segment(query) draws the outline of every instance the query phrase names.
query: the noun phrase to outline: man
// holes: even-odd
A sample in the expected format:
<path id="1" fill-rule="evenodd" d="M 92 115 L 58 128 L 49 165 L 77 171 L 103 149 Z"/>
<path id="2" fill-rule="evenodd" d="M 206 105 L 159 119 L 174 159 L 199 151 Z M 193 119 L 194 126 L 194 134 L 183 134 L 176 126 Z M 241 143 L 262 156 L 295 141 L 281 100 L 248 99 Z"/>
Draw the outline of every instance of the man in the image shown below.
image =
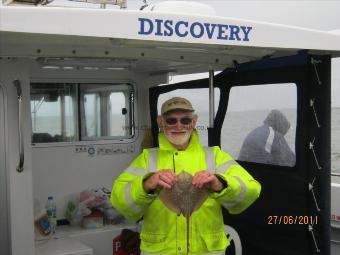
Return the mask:
<path id="1" fill-rule="evenodd" d="M 225 207 L 233 214 L 240 213 L 258 198 L 261 188 L 260 184 L 225 152 L 221 151 L 219 147 L 205 148 L 200 144 L 197 132 L 194 128 L 197 122 L 197 117 L 190 102 L 183 98 L 175 97 L 166 101 L 161 108 L 161 116 L 158 117 L 157 121 L 161 131 L 159 135 L 159 148 L 145 149 L 119 177 L 115 182 L 112 190 L 111 201 L 114 207 L 129 219 L 135 221 L 143 217 L 143 224 L 140 236 L 142 254 L 187 254 L 186 244 L 186 219 L 181 215 L 179 216 L 168 209 L 158 198 L 159 189 L 170 189 L 176 181 L 176 176 L 184 170 L 194 176 L 192 184 L 198 187 L 206 187 L 209 191 L 209 197 L 199 209 L 191 215 L 191 222 L 189 254 L 223 254 L 229 243 L 224 232 L 224 227 L 221 206 Z"/>
<path id="2" fill-rule="evenodd" d="M 238 159 L 244 161 L 248 161 L 252 162 L 268 164 L 286 166 L 295 166 L 295 156 L 289 146 L 284 137 L 288 131 L 290 127 L 290 123 L 283 113 L 278 110 L 272 110 L 268 115 L 264 121 L 262 126 L 256 128 L 248 134 L 242 145 L 239 155 Z"/>

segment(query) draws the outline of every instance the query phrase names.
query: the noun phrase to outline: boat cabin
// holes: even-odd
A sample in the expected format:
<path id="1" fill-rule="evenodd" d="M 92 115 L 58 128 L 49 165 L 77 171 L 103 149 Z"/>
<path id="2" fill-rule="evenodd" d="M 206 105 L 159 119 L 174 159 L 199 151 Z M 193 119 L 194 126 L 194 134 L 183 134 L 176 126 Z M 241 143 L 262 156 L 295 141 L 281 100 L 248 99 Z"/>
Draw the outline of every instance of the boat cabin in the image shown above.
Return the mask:
<path id="1" fill-rule="evenodd" d="M 125 228 L 136 230 L 139 224 L 126 221 L 93 229 L 83 228 L 66 220 L 66 212 L 71 198 L 85 190 L 110 191 L 115 179 L 143 149 L 157 146 L 158 129 L 156 119 L 162 102 L 173 96 L 184 96 L 192 102 L 199 119 L 197 129 L 204 146 L 219 146 L 230 154 L 262 184 L 262 191 L 259 199 L 246 211 L 238 215 L 230 215 L 224 211 L 225 223 L 236 233 L 234 247 L 230 254 L 319 254 L 330 255 L 331 176 L 330 159 L 331 101 L 331 59 L 340 56 L 340 34 L 276 24 L 216 16 L 212 8 L 199 3 L 189 9 L 185 6 L 163 3 L 136 11 L 121 9 L 96 9 L 17 5 L 13 4 L 0 6 L 0 227 L 0 253 L 13 255 L 92 254 L 97 255 L 114 254 L 113 239 Z M 272 109 L 279 109 L 291 123 L 285 138 L 293 156 L 290 161 L 262 162 L 255 158 L 243 159 L 238 156 L 247 134 L 262 124 Z M 57 210 L 57 232 L 47 237 L 41 236 L 33 224 L 40 211 L 44 209 L 48 196 L 53 196 Z M 332 188 L 340 188 L 340 179 L 334 175 Z M 334 229 L 338 228 L 340 219 L 331 221 Z M 174 82 L 182 75 L 188 75 L 185 81 Z"/>

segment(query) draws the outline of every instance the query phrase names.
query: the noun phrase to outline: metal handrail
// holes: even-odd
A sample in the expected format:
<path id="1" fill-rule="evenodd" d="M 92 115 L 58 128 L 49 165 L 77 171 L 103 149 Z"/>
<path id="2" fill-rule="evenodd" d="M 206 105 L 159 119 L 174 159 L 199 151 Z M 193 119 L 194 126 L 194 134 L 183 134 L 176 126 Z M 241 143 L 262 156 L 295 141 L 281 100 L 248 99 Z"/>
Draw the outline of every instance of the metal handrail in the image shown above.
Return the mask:
<path id="1" fill-rule="evenodd" d="M 214 105 L 215 107 L 214 98 L 214 70 L 210 69 L 212 70 L 209 70 L 209 126 L 210 128 L 214 128 L 214 120 L 215 112 Z"/>
<path id="2" fill-rule="evenodd" d="M 24 168 L 24 145 L 22 121 L 22 92 L 21 85 L 19 80 L 14 80 L 13 83 L 17 90 L 18 108 L 18 114 L 19 138 L 19 162 L 17 168 L 16 167 L 17 172 L 23 172 Z"/>

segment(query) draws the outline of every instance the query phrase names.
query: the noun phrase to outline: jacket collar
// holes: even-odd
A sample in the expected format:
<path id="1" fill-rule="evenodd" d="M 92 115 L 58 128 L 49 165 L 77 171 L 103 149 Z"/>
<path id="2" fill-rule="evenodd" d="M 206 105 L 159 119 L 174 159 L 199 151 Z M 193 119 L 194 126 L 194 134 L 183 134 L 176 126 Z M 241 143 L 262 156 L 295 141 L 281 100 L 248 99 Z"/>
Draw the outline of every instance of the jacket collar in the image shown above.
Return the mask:
<path id="1" fill-rule="evenodd" d="M 177 148 L 176 148 L 170 143 L 162 131 L 158 136 L 159 146 L 160 149 L 164 150 L 177 151 Z M 192 149 L 199 144 L 199 137 L 197 132 L 196 129 L 194 129 L 191 135 L 190 139 L 189 144 L 185 151 L 191 150 Z"/>

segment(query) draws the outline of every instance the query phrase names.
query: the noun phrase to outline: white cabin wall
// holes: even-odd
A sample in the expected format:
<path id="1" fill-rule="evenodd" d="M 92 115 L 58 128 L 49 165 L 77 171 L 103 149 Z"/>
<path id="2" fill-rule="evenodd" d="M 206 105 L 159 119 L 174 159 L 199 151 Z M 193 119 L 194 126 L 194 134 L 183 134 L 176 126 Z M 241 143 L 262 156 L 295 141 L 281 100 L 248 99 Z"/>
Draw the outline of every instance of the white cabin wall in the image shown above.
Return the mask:
<path id="1" fill-rule="evenodd" d="M 6 92 L 3 87 L 0 79 L 0 254 L 10 254 L 10 247 L 9 214 L 10 216 L 9 209 L 9 203 L 8 190 L 9 182 L 6 165 L 6 149 L 5 147 L 7 143 L 7 136 L 5 132 L 6 128 L 5 127 L 5 119 L 6 113 L 5 115 L 6 103 Z"/>
<path id="2" fill-rule="evenodd" d="M 33 203 L 32 188 L 32 169 L 30 137 L 31 136 L 30 111 L 29 107 L 24 107 L 29 104 L 29 84 L 27 63 L 24 61 L 8 59 L 0 59 L 0 81 L 6 92 L 7 99 L 5 127 L 7 136 L 5 141 L 6 145 L 6 167 L 7 175 L 9 180 L 8 187 L 9 194 L 10 230 L 11 245 L 12 255 L 34 255 L 34 250 Z M 14 79 L 19 79 L 22 85 L 23 99 L 23 106 L 24 144 L 25 160 L 23 172 L 19 173 L 16 170 L 19 160 L 18 117 L 18 104 L 16 90 L 13 84 Z"/>
<path id="3" fill-rule="evenodd" d="M 93 142 L 78 142 L 60 146 L 61 145 L 34 146 L 32 151 L 34 194 L 35 206 L 40 208 L 45 205 L 48 196 L 53 195 L 57 205 L 57 218 L 60 219 L 64 218 L 65 209 L 69 197 L 86 189 L 106 187 L 111 190 L 114 179 L 121 173 L 140 152 L 140 145 L 143 138 L 143 130 L 136 130 L 136 138 L 129 144 L 123 143 L 116 140 Z M 151 77 L 141 74 L 137 75 L 131 72 L 121 72 L 69 71 L 63 73 L 50 71 L 44 72 L 33 70 L 32 78 L 36 80 L 57 79 L 58 76 L 66 79 L 75 80 L 80 80 L 83 82 L 117 81 L 130 80 L 135 86 L 136 102 L 135 113 L 137 110 L 136 123 L 143 125 L 151 125 L 147 122 L 149 119 L 148 92 L 148 87 L 165 81 L 166 76 Z M 96 149 L 99 146 L 134 146 L 134 152 L 109 155 L 101 155 L 89 156 L 88 153 L 75 153 L 75 147 L 80 145 L 93 145 Z"/>
<path id="4" fill-rule="evenodd" d="M 86 153 L 75 153 L 75 146 L 70 146 L 66 147 L 59 147 L 37 148 L 33 148 L 33 163 L 34 193 L 35 203 L 39 204 L 41 209 L 45 204 L 48 196 L 52 195 L 56 201 L 57 207 L 57 219 L 65 218 L 64 215 L 68 197 L 73 194 L 77 194 L 86 189 L 106 187 L 110 189 L 114 180 L 122 170 L 126 168 L 131 160 L 137 155 L 137 151 L 131 154 L 125 154 L 98 156 L 90 156 Z M 108 146 L 114 143 L 107 143 Z"/>

